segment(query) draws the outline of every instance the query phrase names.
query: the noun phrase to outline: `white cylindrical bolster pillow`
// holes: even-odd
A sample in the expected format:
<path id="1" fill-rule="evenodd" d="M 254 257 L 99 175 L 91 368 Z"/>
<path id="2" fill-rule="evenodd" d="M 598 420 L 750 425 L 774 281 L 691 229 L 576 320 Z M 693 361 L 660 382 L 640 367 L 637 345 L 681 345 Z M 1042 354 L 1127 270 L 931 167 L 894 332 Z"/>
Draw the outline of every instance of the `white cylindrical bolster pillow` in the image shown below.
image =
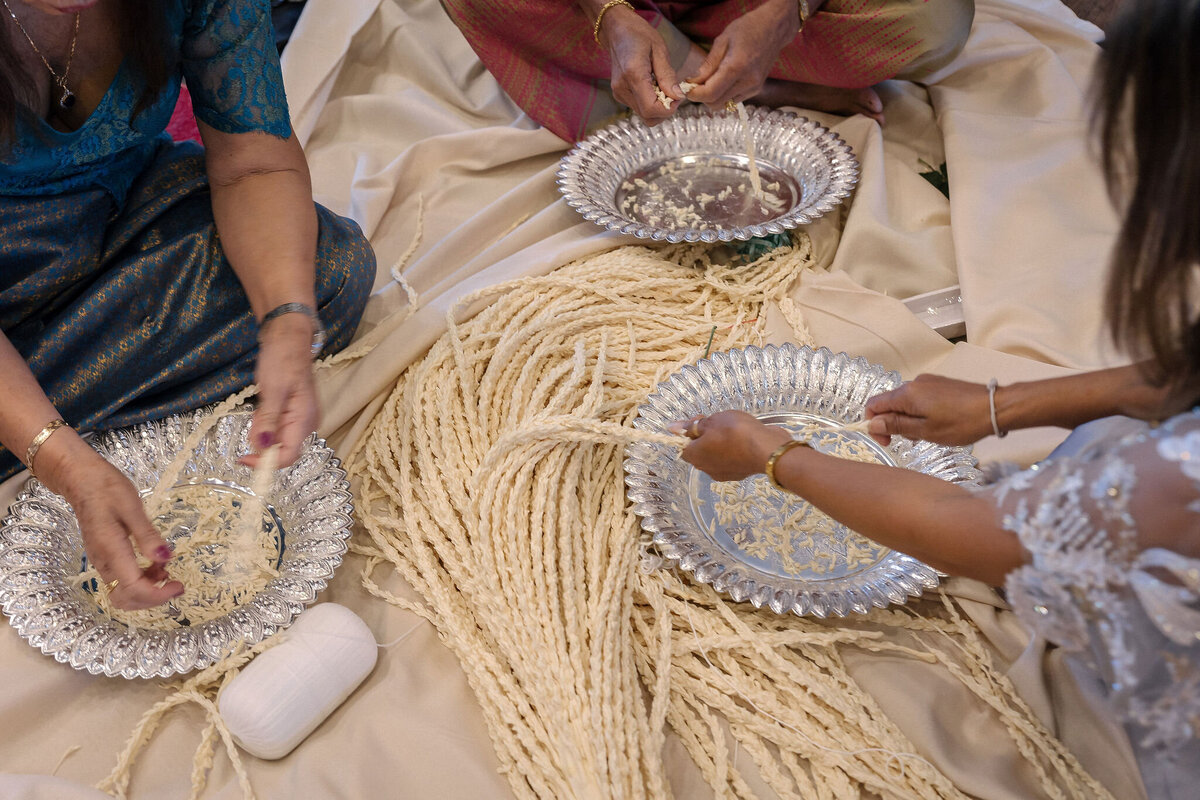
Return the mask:
<path id="1" fill-rule="evenodd" d="M 339 604 L 323 603 L 308 609 L 282 634 L 285 638 L 281 643 L 261 653 L 223 688 L 218 697 L 218 710 L 238 746 L 261 759 L 278 759 L 289 753 L 350 695 L 372 670 L 377 660 L 377 643 L 369 628 L 354 612 Z"/>

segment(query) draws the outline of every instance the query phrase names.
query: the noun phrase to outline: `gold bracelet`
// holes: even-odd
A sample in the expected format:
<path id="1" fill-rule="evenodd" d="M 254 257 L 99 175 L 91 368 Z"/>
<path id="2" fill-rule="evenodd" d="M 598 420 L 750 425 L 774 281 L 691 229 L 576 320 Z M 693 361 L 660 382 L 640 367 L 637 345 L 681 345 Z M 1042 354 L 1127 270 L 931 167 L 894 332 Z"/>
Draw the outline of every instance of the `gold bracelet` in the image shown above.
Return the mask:
<path id="1" fill-rule="evenodd" d="M 798 0 L 799 24 L 798 32 L 803 30 L 804 26 L 810 17 L 810 9 L 808 0 Z"/>
<path id="2" fill-rule="evenodd" d="M 27 450 L 25 461 L 27 469 L 32 477 L 36 477 L 33 467 L 35 458 L 41 447 L 49 438 L 52 434 L 60 428 L 68 425 L 63 419 L 59 418 L 47 423 L 34 437 Z"/>
<path id="3" fill-rule="evenodd" d="M 600 46 L 599 34 L 600 26 L 605 14 L 613 7 L 619 5 L 624 5 L 628 7 L 632 10 L 636 10 L 634 6 L 627 0 L 610 0 L 600 10 L 595 20 L 593 32 L 593 36 L 596 43 Z"/>
<path id="4" fill-rule="evenodd" d="M 771 453 L 766 462 L 764 471 L 772 486 L 781 491 L 787 491 L 778 481 L 775 475 L 775 471 L 776 465 L 780 458 L 793 448 L 800 446 L 805 446 L 808 444 L 801 440 L 791 439 L 782 444 Z"/>

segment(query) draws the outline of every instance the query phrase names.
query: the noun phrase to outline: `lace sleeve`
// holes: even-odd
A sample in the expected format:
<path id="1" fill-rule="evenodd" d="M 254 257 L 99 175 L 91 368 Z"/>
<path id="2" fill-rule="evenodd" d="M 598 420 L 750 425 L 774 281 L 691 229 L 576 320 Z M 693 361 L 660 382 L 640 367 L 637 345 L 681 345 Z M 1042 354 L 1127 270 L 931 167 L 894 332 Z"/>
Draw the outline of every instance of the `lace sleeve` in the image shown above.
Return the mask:
<path id="1" fill-rule="evenodd" d="M 274 43 L 269 0 L 194 0 L 184 27 L 181 54 L 184 75 L 191 93 L 196 116 L 211 127 L 226 133 L 266 132 L 285 139 L 291 131 L 278 54 Z"/>
<path id="2" fill-rule="evenodd" d="M 1004 527 L 1016 533 L 1028 554 L 1028 562 L 1008 574 L 1005 587 L 1011 608 L 1027 626 L 1065 649 L 1081 652 L 1109 686 L 1121 718 L 1141 728 L 1142 746 L 1168 748 L 1193 740 L 1200 717 L 1200 561 L 1192 556 L 1200 541 L 1200 414 L 1194 412 L 1178 416 L 1156 430 L 1147 428 L 1121 438 L 1102 438 L 1076 455 L 1051 459 L 1035 468 L 1012 475 L 988 489 L 1001 511 Z"/>

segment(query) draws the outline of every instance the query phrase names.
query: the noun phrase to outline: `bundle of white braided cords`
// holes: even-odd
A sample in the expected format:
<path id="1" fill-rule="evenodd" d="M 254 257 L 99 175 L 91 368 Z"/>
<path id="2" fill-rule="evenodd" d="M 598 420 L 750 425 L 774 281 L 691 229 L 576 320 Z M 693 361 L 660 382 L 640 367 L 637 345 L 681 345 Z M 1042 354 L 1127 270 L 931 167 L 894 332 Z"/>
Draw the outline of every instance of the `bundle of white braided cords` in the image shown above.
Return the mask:
<path id="1" fill-rule="evenodd" d="M 884 798 L 964 797 L 948 778 L 921 756 L 848 672 L 842 653 L 852 647 L 941 665 L 999 718 L 1049 798 L 1110 797 L 1036 719 L 995 665 L 978 632 L 946 596 L 893 610 L 877 610 L 858 623 L 783 616 L 733 603 L 671 571 L 659 570 L 623 494 L 623 446 L 637 438 L 682 445 L 680 437 L 633 430 L 637 407 L 665 376 L 708 352 L 762 342 L 766 303 L 776 302 L 799 342 L 813 344 L 785 291 L 812 262 L 811 244 L 802 233 L 793 244 L 744 267 L 713 264 L 703 246 L 624 247 L 570 264 L 546 276 L 512 281 L 461 299 L 459 309 L 489 298 L 493 302 L 468 321 L 449 313 L 447 331 L 422 360 L 410 365 L 348 460 L 362 531 L 351 548 L 366 558 L 362 581 L 368 591 L 429 620 L 459 660 L 478 699 L 503 770 L 518 798 L 670 798 L 662 755 L 669 730 L 678 737 L 718 797 L 753 797 L 744 770 L 750 768 L 780 797 L 846 798 L 866 790 Z M 275 643 L 275 636 L 183 681 L 141 719 L 102 790 L 124 797 L 136 758 L 167 710 L 192 701 L 205 709 L 208 722 L 192 767 L 193 797 L 201 795 L 218 740 L 224 743 L 246 798 L 255 797 L 248 774 L 215 703 L 216 695 L 255 654 Z M 414 604 L 381 587 L 383 569 L 394 570 L 423 600 Z"/>
<path id="2" fill-rule="evenodd" d="M 364 535 L 353 547 L 368 558 L 362 581 L 369 591 L 428 619 L 459 659 L 483 711 L 503 771 L 518 798 L 668 798 L 662 755 L 668 731 L 675 732 L 718 797 L 750 797 L 745 758 L 779 797 L 855 798 L 862 789 L 886 798 L 962 797 L 952 781 L 914 750 L 898 728 L 851 677 L 841 654 L 849 647 L 940 664 L 997 715 L 1050 798 L 1108 796 L 1017 697 L 974 628 L 947 597 L 869 615 L 863 623 L 801 619 L 730 602 L 670 571 L 638 569 L 647 545 L 623 493 L 623 446 L 638 438 L 683 445 L 679 438 L 633 430 L 637 407 L 667 374 L 702 357 L 715 330 L 714 350 L 761 342 L 767 302 L 777 302 L 800 342 L 812 343 L 785 291 L 812 262 L 810 242 L 801 234 L 792 248 L 783 248 L 748 266 L 716 266 L 702 247 L 624 247 L 464 298 L 460 308 L 490 297 L 491 304 L 468 321 L 449 313 L 447 333 L 404 374 L 349 461 Z M 383 569 L 395 570 L 423 599 L 415 604 L 381 588 Z"/>

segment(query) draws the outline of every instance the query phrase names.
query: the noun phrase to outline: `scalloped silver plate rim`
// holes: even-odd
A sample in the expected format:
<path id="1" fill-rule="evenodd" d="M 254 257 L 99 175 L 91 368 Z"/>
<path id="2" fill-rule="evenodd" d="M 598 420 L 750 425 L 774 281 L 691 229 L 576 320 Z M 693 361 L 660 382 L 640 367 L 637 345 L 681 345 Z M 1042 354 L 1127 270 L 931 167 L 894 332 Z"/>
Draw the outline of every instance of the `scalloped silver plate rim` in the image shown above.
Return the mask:
<path id="1" fill-rule="evenodd" d="M 656 481 L 650 460 L 656 455 L 665 456 L 669 450 L 662 445 L 636 441 L 625 447 L 624 469 L 627 501 L 633 506 L 642 530 L 646 532 L 666 562 L 739 602 L 749 602 L 757 608 L 768 608 L 777 613 L 821 618 L 844 617 L 898 604 L 937 588 L 944 574 L 908 555 L 891 549 L 883 559 L 862 571 L 876 576 L 861 587 L 829 591 L 818 588 L 796 590 L 803 581 L 788 579 L 789 588 L 770 588 L 773 577 L 727 554 L 705 552 L 689 531 L 663 513 L 651 512 L 652 502 L 640 497 L 656 490 L 669 491 Z M 724 351 L 681 368 L 664 379 L 640 407 L 633 425 L 637 429 L 661 431 L 660 427 L 644 417 L 647 412 L 657 412 L 653 402 L 674 379 L 689 369 L 701 374 L 701 364 L 715 365 L 717 361 L 753 351 L 822 357 L 828 364 L 837 359 L 845 365 L 858 364 L 880 372 L 880 380 L 899 386 L 900 374 L 858 356 L 789 344 Z M 954 482 L 970 486 L 981 479 L 970 447 L 938 447 L 939 452 L 955 456 L 955 467 L 963 472 Z M 745 574 L 737 581 L 722 577 L 740 571 Z M 918 445 L 896 436 L 904 444 Z M 717 567 L 703 569 L 715 562 Z M 839 582 L 853 578 L 845 575 Z"/>
<path id="2" fill-rule="evenodd" d="M 20 636 L 42 653 L 77 670 L 108 677 L 132 679 L 154 679 L 186 674 L 209 667 L 218 660 L 204 652 L 203 631 L 218 620 L 212 620 L 190 629 L 199 639 L 196 658 L 186 667 L 177 667 L 168 662 L 154 671 L 140 670 L 135 661 L 119 670 L 107 668 L 102 657 L 115 637 L 137 630 L 100 615 L 88 613 L 81 617 L 91 624 L 74 635 L 74 643 L 100 630 L 109 633 L 91 657 L 73 663 L 74 646 L 50 647 L 49 634 L 34 642 L 44 630 L 33 631 L 28 629 L 31 619 L 59 605 L 80 602 L 78 597 L 23 612 L 12 613 L 10 609 L 15 602 L 44 590 L 41 585 L 21 591 L 0 591 L 0 610 Z M 328 451 L 328 459 L 319 474 L 333 473 L 337 477 L 326 498 L 337 495 L 341 502 L 326 512 L 343 514 L 349 521 L 338 529 L 330 531 L 328 538 L 342 543 L 337 553 L 306 559 L 331 562 L 326 575 L 303 576 L 284 573 L 271 581 L 240 608 L 247 608 L 264 596 L 270 596 L 286 609 L 286 622 L 279 622 L 255 617 L 264 634 L 257 641 L 289 626 L 327 587 L 347 551 L 353 523 L 353 499 L 346 471 L 323 437 L 314 437 L 309 449 Z M 20 521 L 12 512 L 20 503 L 38 499 L 33 490 L 42 484 L 32 477 L 25 485 L 0 523 L 0 531 Z M 278 592 L 281 582 L 303 580 L 311 590 L 312 600 L 304 601 L 281 597 Z M 25 570 L 57 572 L 50 567 L 26 566 L 5 569 L 1 577 L 14 575 Z M 226 650 L 251 637 L 235 636 L 223 641 L 222 648 Z M 175 415 L 174 419 L 192 418 L 196 412 Z M 137 429 L 140 425 L 109 433 L 113 435 Z M 169 420 L 161 420 L 143 425 L 163 425 Z M 0 542 L 0 553 L 10 549 Z M 300 611 L 293 611 L 292 606 L 300 606 Z M 57 576 L 70 577 L 60 571 Z M 38 547 L 48 553 L 57 552 Z"/>
<path id="3" fill-rule="evenodd" d="M 640 119 L 628 118 L 613 123 L 577 143 L 561 159 L 555 174 L 555 182 L 568 205 L 589 221 L 609 230 L 633 235 L 638 238 L 674 243 L 687 242 L 714 243 L 718 242 L 743 241 L 768 234 L 761 229 L 764 224 L 777 225 L 785 231 L 809 224 L 837 207 L 853 193 L 860 176 L 860 164 L 850 145 L 836 132 L 807 117 L 788 111 L 772 109 L 763 118 L 787 119 L 794 124 L 810 123 L 820 146 L 820 150 L 829 160 L 834 185 L 803 208 L 791 210 L 778 217 L 752 225 L 715 231 L 703 231 L 692 228 L 663 228 L 646 224 L 621 215 L 606 202 L 585 192 L 572 173 L 581 158 L 592 149 L 598 147 L 598 136 L 625 126 L 640 124 Z M 703 107 L 689 106 L 703 110 L 688 112 L 696 116 L 714 116 Z M 715 233 L 717 238 L 706 237 L 706 233 Z M 749 112 L 755 107 L 747 106 Z"/>

